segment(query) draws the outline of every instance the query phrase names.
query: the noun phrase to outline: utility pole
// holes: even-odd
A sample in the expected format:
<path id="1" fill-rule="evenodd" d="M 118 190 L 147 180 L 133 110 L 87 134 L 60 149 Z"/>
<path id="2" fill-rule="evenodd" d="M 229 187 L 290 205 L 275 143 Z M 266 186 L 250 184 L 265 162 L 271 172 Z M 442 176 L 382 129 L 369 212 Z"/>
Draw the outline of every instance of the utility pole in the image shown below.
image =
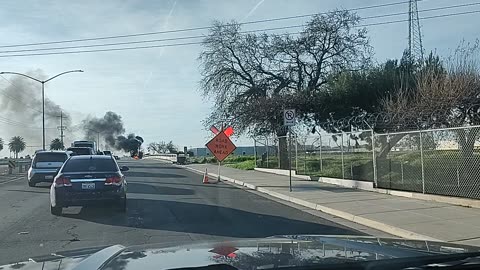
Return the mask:
<path id="1" fill-rule="evenodd" d="M 64 138 L 63 140 L 64 136 L 63 131 L 64 131 L 63 120 L 63 111 L 61 111 L 60 118 L 60 138 L 62 146 L 64 145 Z"/>
<path id="2" fill-rule="evenodd" d="M 67 127 L 63 125 L 63 111 L 60 111 L 60 125 L 61 126 L 57 127 L 60 131 L 60 138 L 62 146 L 66 146 L 64 144 L 64 140 L 65 134 L 64 136 L 64 131 L 66 128 Z"/>

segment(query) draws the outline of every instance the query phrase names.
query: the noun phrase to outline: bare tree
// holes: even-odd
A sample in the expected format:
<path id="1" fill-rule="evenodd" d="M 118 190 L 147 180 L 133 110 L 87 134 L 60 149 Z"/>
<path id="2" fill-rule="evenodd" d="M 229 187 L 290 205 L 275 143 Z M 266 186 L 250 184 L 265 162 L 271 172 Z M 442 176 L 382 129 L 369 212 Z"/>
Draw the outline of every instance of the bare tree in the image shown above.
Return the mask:
<path id="1" fill-rule="evenodd" d="M 282 120 L 282 109 L 294 107 L 302 118 L 308 119 L 316 104 L 311 103 L 312 96 L 324 90 L 323 86 L 340 72 L 346 69 L 355 69 L 365 64 L 370 56 L 370 49 L 365 29 L 355 28 L 359 20 L 358 16 L 347 11 L 335 11 L 328 14 L 315 15 L 299 35 L 242 33 L 238 23 L 214 23 L 212 30 L 203 43 L 204 49 L 199 58 L 202 66 L 202 75 L 201 86 L 204 96 L 211 98 L 215 101 L 214 110 L 204 123 L 206 127 L 222 122 L 234 126 L 239 133 L 249 132 L 255 135 L 275 134 L 279 137 L 280 161 L 280 168 L 288 168 L 286 133 Z"/>
<path id="2" fill-rule="evenodd" d="M 387 115 L 389 127 L 384 128 L 390 131 L 395 130 L 405 130 L 475 125 L 480 125 L 480 75 L 476 59 L 478 51 L 478 43 L 468 48 L 463 45 L 460 46 L 452 57 L 446 60 L 446 68 L 442 69 L 436 64 L 423 69 L 417 74 L 415 89 L 402 89 L 394 95 L 383 101 L 383 111 Z M 466 156 L 472 156 L 475 141 L 480 134 L 480 129 L 473 128 L 468 131 L 460 129 L 457 134 L 462 153 Z M 385 157 L 388 152 L 403 136 L 391 136 L 391 141 L 387 144 L 383 144 L 379 157 Z"/>

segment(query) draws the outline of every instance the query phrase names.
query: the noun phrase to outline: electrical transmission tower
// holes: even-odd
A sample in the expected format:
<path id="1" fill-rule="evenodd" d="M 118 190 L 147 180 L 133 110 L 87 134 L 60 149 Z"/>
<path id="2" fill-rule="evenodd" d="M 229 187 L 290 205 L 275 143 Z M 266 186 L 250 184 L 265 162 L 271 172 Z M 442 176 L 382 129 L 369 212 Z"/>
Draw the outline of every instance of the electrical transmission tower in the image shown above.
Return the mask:
<path id="1" fill-rule="evenodd" d="M 418 63 L 423 63 L 423 49 L 421 31 L 417 5 L 418 0 L 409 0 L 409 25 L 408 48 L 408 52 L 410 60 L 413 63 L 417 62 Z"/>

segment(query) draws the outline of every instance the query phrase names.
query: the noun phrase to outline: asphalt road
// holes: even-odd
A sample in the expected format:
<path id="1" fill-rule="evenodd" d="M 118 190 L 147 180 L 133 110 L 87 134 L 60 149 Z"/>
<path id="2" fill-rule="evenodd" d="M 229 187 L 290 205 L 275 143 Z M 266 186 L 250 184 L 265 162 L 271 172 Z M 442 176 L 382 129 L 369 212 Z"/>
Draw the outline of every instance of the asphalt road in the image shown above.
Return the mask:
<path id="1" fill-rule="evenodd" d="M 120 213 L 108 208 L 87 208 L 75 207 L 63 209 L 63 216 L 51 216 L 49 209 L 49 184 L 42 184 L 33 188 L 27 186 L 26 178 L 0 183 L 0 265 L 51 253 L 58 251 L 114 244 L 130 245 L 152 243 L 188 243 L 209 240 L 219 240 L 237 238 L 263 237 L 282 234 L 361 234 L 360 232 L 335 223 L 224 183 L 205 185 L 201 183 L 201 176 L 172 165 L 164 164 L 151 160 L 132 161 L 122 161 L 121 165 L 129 166 L 131 171 L 127 172 L 128 192 L 127 213 Z"/>

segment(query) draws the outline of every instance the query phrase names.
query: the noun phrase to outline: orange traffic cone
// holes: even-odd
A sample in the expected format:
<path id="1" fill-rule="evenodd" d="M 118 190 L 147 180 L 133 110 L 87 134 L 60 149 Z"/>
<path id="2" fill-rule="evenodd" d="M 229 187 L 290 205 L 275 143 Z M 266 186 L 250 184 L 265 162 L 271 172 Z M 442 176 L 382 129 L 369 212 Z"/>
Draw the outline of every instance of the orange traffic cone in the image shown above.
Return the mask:
<path id="1" fill-rule="evenodd" d="M 203 184 L 208 184 L 209 182 L 207 169 L 206 167 L 205 172 L 203 178 Z"/>

